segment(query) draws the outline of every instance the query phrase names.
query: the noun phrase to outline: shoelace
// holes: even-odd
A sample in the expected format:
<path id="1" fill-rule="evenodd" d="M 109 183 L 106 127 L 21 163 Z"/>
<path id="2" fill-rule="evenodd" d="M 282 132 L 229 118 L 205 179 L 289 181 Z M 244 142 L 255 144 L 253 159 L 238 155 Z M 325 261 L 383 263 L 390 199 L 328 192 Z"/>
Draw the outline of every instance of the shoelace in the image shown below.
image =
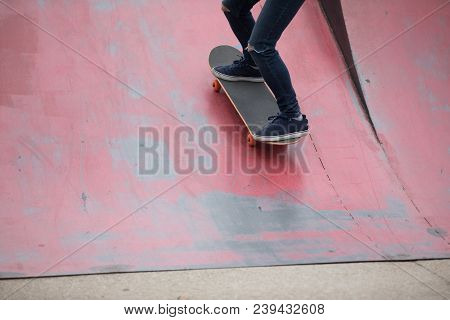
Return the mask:
<path id="1" fill-rule="evenodd" d="M 277 115 L 267 117 L 269 118 L 267 119 L 273 123 L 273 122 L 278 119 L 282 119 L 289 120 L 289 117 L 286 116 L 280 113 L 277 113 Z"/>
<path id="2" fill-rule="evenodd" d="M 239 66 L 244 65 L 246 64 L 245 59 L 246 58 L 242 57 L 240 59 L 233 61 L 233 64 Z"/>

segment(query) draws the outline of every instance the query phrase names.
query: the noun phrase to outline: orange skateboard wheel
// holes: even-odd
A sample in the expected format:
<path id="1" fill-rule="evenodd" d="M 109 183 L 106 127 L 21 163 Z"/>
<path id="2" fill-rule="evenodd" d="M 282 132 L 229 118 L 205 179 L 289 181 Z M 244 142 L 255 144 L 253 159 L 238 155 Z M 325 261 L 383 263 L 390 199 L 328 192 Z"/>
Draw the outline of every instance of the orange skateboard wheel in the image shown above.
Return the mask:
<path id="1" fill-rule="evenodd" d="M 215 92 L 219 92 L 221 88 L 220 82 L 216 79 L 215 79 L 212 84 L 213 87 Z"/>
<path id="2" fill-rule="evenodd" d="M 254 138 L 251 133 L 248 133 L 247 137 L 247 141 L 249 146 L 254 147 L 256 144 L 256 142 Z"/>

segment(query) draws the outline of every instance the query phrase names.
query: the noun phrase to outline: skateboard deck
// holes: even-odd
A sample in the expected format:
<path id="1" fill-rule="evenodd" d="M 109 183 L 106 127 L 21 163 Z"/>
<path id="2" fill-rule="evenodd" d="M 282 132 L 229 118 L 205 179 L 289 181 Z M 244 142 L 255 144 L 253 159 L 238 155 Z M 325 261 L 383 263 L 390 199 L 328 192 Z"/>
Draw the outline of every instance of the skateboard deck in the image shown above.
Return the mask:
<path id="1" fill-rule="evenodd" d="M 216 78 L 213 83 L 214 91 L 219 92 L 221 88 L 225 93 L 243 121 L 249 131 L 247 139 L 249 145 L 254 146 L 257 141 L 255 139 L 255 132 L 268 122 L 268 117 L 278 114 L 279 110 L 275 97 L 264 82 L 228 81 Z M 209 56 L 209 64 L 211 69 L 217 66 L 226 65 L 230 64 L 241 57 L 242 53 L 234 47 L 223 45 L 217 47 L 212 50 Z M 260 142 L 275 145 L 285 145 L 297 143 L 302 137 L 274 142 Z"/>

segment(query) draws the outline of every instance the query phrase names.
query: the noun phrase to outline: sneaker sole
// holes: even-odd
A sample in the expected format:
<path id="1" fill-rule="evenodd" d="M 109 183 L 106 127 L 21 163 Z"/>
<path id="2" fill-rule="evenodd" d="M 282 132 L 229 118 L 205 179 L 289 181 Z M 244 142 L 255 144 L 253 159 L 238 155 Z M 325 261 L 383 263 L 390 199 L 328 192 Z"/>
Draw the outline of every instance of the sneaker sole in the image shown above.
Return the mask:
<path id="1" fill-rule="evenodd" d="M 229 81 L 233 81 L 237 82 L 238 81 L 257 82 L 264 82 L 264 79 L 262 78 L 248 77 L 238 77 L 226 75 L 219 72 L 213 68 L 211 70 L 214 76 L 222 80 Z"/>
<path id="2" fill-rule="evenodd" d="M 256 141 L 263 142 L 276 142 L 300 138 L 308 134 L 309 130 L 298 132 L 297 132 L 279 136 L 256 136 L 255 134 L 254 138 Z"/>

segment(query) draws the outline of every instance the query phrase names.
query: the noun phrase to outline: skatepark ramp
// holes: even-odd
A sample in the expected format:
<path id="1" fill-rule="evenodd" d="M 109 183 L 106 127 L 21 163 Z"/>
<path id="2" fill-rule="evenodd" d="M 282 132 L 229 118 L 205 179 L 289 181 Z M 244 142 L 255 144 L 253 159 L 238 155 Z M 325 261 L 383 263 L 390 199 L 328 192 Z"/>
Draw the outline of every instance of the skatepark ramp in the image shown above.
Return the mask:
<path id="1" fill-rule="evenodd" d="M 205 0 L 185 1 L 22 1 L 0 0 L 0 278 L 96 273 L 372 261 L 449 258 L 449 100 L 448 86 L 450 41 L 447 35 L 450 11 L 447 1 L 371 1 L 341 0 L 341 19 L 333 20 L 332 11 L 316 0 L 307 0 L 279 42 L 279 51 L 289 68 L 301 105 L 311 124 L 311 134 L 300 143 L 286 147 L 247 147 L 241 121 L 225 95 L 213 92 L 207 58 L 211 49 L 220 44 L 237 45 L 217 2 Z M 253 9 L 257 16 L 262 2 Z"/>

